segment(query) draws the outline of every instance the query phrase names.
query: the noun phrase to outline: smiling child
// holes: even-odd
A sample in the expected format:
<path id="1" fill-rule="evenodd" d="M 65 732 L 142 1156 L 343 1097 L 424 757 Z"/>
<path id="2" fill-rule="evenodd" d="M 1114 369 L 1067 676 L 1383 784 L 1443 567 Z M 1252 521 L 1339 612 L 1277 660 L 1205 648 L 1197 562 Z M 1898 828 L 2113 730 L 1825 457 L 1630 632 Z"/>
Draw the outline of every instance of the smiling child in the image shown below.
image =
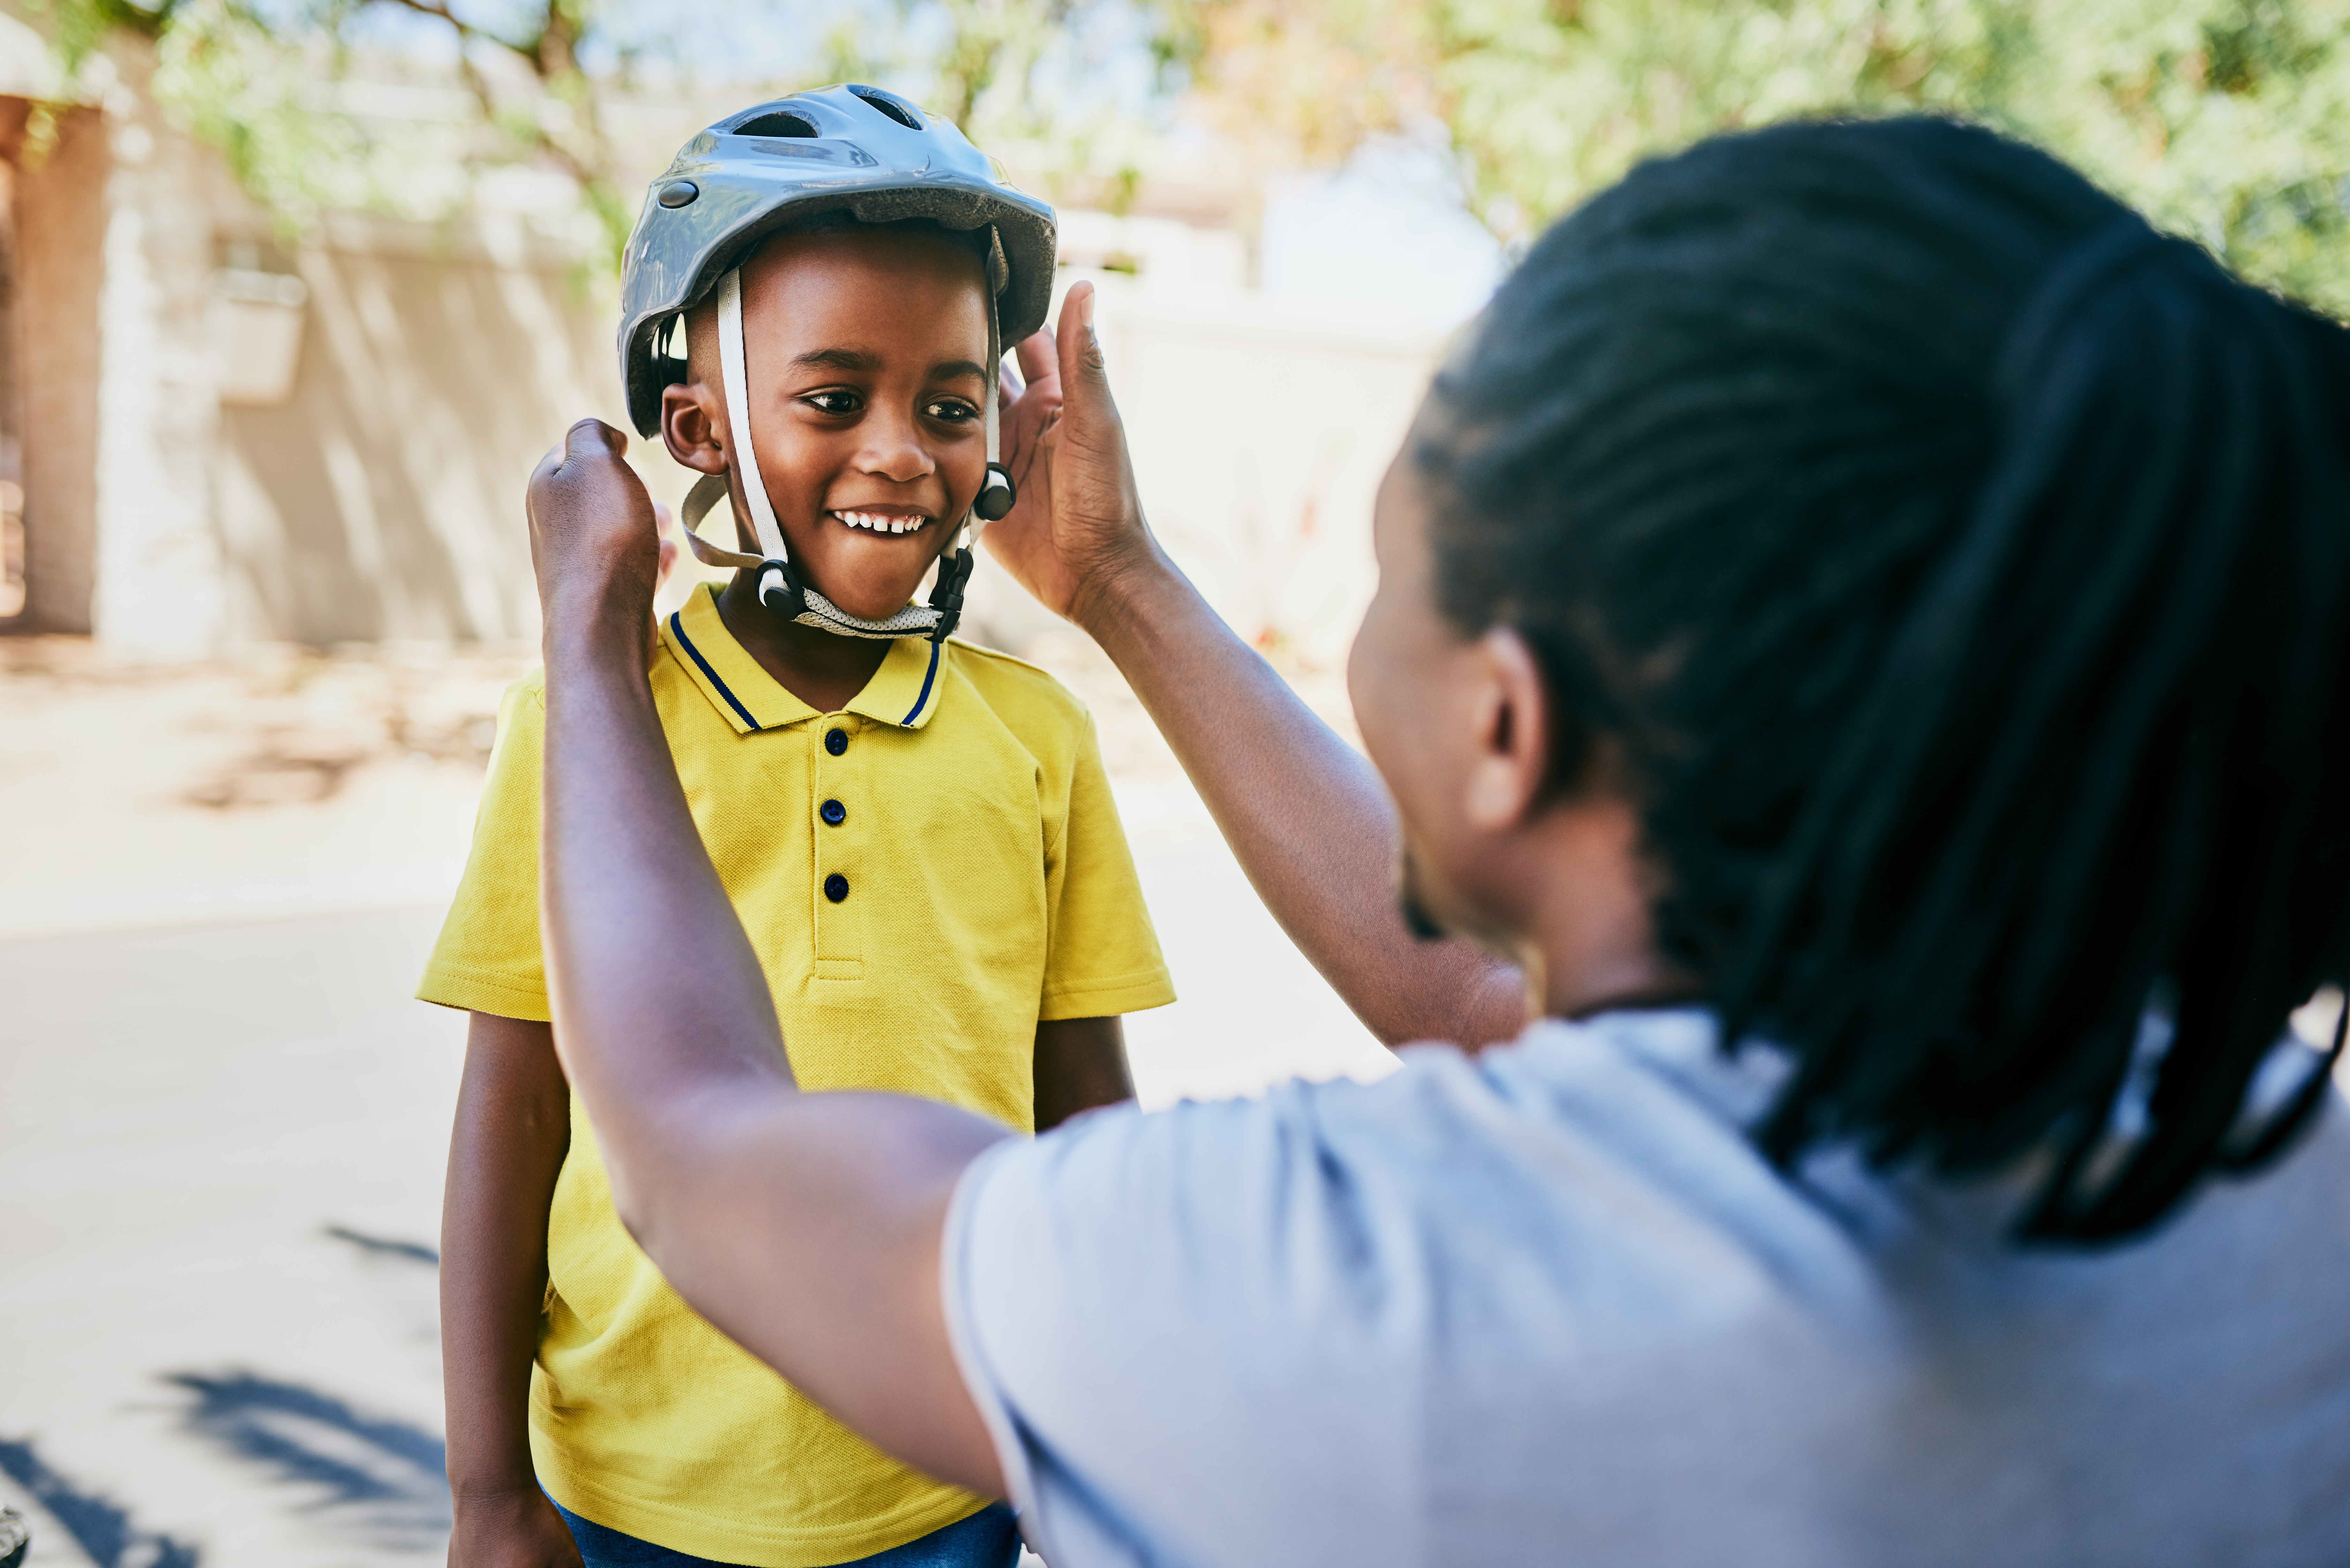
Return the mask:
<path id="1" fill-rule="evenodd" d="M 748 109 L 695 138 L 656 189 L 629 247 L 623 360 L 638 424 L 733 502 L 743 566 L 722 588 L 702 588 L 661 626 L 651 689 L 703 843 L 754 944 L 804 1085 L 912 1092 L 1034 1129 L 1129 1095 L 1118 1015 L 1173 1000 L 1085 710 L 1048 675 L 950 637 L 977 500 L 989 484 L 997 356 L 1041 320 L 1052 268 L 1050 213 L 1004 186 L 951 128 L 871 88 L 831 88 Z M 563 1079 L 550 1029 L 537 909 L 543 680 L 534 675 L 507 693 L 468 868 L 419 994 L 473 1014 L 444 1206 L 443 1334 L 456 1566 L 710 1563 L 779 1568 L 848 1563 L 1006 1567 L 1018 1551 L 1009 1513 L 908 1469 L 871 1449 L 684 1306 L 620 1227 L 591 1130 Z M 935 565 L 950 583 L 929 607 L 910 604 Z"/>

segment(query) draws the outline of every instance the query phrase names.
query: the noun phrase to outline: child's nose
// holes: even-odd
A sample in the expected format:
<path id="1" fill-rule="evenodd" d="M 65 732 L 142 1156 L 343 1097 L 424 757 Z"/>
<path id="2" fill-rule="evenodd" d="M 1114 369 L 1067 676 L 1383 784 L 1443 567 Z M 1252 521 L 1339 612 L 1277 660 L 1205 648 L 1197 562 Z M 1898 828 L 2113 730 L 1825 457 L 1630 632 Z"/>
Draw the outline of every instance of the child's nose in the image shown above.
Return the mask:
<path id="1" fill-rule="evenodd" d="M 862 472 L 897 483 L 909 483 L 930 475 L 936 466 L 921 440 L 919 429 L 910 419 L 885 415 L 864 421 L 865 444 L 858 463 Z"/>

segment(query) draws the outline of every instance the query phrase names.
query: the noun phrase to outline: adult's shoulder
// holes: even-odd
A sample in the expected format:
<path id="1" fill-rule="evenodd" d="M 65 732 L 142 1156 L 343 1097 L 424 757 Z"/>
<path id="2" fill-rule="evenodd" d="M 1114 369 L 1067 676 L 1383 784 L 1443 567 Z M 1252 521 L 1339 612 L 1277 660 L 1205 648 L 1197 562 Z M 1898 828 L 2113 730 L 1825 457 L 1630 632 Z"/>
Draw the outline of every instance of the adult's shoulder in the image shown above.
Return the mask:
<path id="1" fill-rule="evenodd" d="M 1201 1557 L 1221 1542 L 1232 1560 L 1397 1562 L 1436 1556 L 1430 1494 L 1482 1509 L 1555 1480 L 1555 1458 L 1631 1419 L 1627 1370 L 1776 1343 L 1814 1352 L 1825 1340 L 1805 1323 L 1866 1291 L 1848 1240 L 1773 1173 L 1672 1044 L 1655 1052 L 1610 1030 L 1550 1025 L 1475 1057 L 1448 1046 L 1411 1047 L 1399 1072 L 1379 1084 L 1291 1084 L 1253 1101 L 1097 1114 L 1025 1145 L 994 1150 L 964 1180 L 946 1237 L 948 1307 L 966 1370 L 1014 1469 L 1014 1490 L 1073 1555 L 1135 1522 L 1098 1512 L 1100 1498 L 1163 1499 L 1179 1479 L 1210 1472 L 1218 1505 L 1195 1521 Z M 1355 1478 L 1342 1511 L 1301 1504 L 1301 1487 L 1335 1474 Z"/>

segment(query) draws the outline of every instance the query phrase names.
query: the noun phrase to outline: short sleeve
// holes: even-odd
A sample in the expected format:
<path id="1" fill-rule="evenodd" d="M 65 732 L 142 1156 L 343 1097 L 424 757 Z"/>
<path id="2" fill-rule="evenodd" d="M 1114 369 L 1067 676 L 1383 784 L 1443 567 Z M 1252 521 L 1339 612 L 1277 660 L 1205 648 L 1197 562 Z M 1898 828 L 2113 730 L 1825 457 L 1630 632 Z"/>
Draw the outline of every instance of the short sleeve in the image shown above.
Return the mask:
<path id="1" fill-rule="evenodd" d="M 1379 1305 L 1399 1282 L 1379 1278 L 1389 1261 L 1366 1247 L 1355 1196 L 1331 1185 L 1294 1094 L 1262 1101 L 1097 1112 L 1049 1135 L 993 1148 L 962 1178 L 944 1230 L 941 1278 L 950 1336 L 1032 1542 L 1048 1562 L 1094 1564 L 1286 1563 L 1404 1561 L 1391 1549 L 1415 1533 L 1415 1379 L 1381 1375 Z"/>
<path id="2" fill-rule="evenodd" d="M 1145 905 L 1134 864 L 1104 768 L 1092 720 L 1087 715 L 1074 761 L 1067 807 L 1058 846 L 1047 859 L 1048 950 L 1039 1015 L 1041 1021 L 1117 1015 L 1162 1006 L 1175 1001 L 1175 992 Z"/>
<path id="3" fill-rule="evenodd" d="M 1866 1560 L 1817 1551 L 1818 1478 L 1884 1438 L 1882 1395 L 1906 1390 L 1901 1334 L 1841 1218 L 1770 1165 L 1711 1089 L 1749 1064 L 1675 1065 L 1623 1038 L 1682 1027 L 1638 1016 L 1600 1025 L 1536 1024 L 1521 1042 L 1469 1057 L 1449 1047 L 1414 1046 L 1384 1081 L 1281 1085 L 1258 1100 L 1096 1112 L 1037 1137 L 992 1147 L 961 1179 L 941 1237 L 941 1296 L 952 1349 L 1032 1541 L 1049 1563 L 1099 1565 L 1283 1564 L 1290 1568 L 1561 1561 L 1802 1564 Z M 1739 1500 L 1719 1510 L 1684 1507 L 1690 1496 Z M 1680 1030 L 1711 1050 L 1711 1019 Z"/>
<path id="4" fill-rule="evenodd" d="M 454 1008 L 539 1023 L 550 1020 L 539 925 L 538 856 L 544 727 L 543 684 L 535 675 L 506 691 L 465 871 L 420 983 L 419 999 Z"/>

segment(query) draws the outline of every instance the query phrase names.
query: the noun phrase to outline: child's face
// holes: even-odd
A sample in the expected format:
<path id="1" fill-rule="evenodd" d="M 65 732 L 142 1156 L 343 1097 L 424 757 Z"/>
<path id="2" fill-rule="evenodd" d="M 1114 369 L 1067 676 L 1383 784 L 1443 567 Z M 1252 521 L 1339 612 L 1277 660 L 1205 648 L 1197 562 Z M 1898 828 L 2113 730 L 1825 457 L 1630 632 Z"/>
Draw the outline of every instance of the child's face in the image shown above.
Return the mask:
<path id="1" fill-rule="evenodd" d="M 904 607 L 964 516 L 983 478 L 987 317 L 982 263 L 970 252 L 940 236 L 876 228 L 778 236 L 742 271 L 749 425 L 764 485 L 801 578 L 851 615 L 879 619 Z M 723 407 L 713 312 L 702 312 L 693 324 L 694 388 L 673 389 L 713 413 Z M 664 417 L 671 452 L 691 466 L 715 471 L 680 450 L 681 422 Z M 722 427 L 712 419 L 703 427 L 705 450 Z M 758 549 L 745 524 L 743 547 Z"/>

